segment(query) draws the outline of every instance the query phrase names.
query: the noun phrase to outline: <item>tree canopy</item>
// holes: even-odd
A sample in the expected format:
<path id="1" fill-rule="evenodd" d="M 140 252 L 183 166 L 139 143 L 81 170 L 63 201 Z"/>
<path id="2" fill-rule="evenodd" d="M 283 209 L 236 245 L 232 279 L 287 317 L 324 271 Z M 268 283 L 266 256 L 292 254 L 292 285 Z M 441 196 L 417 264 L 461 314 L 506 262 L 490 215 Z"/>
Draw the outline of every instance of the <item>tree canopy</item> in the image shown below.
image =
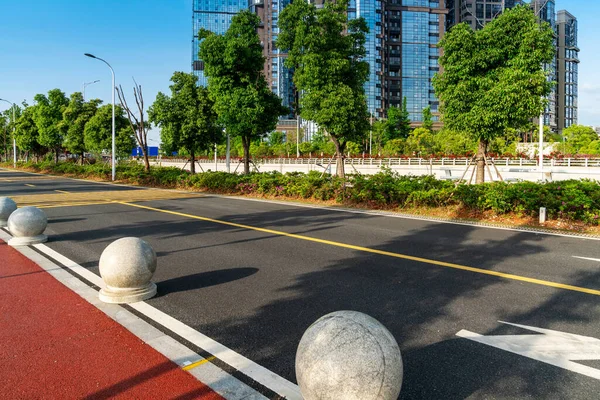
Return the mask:
<path id="1" fill-rule="evenodd" d="M 437 95 L 441 102 L 441 111 L 444 125 L 450 129 L 464 132 L 479 140 L 477 183 L 484 182 L 484 157 L 489 141 L 503 134 L 509 128 L 517 129 L 528 125 L 531 118 L 539 115 L 544 106 L 544 97 L 550 92 L 552 84 L 548 79 L 542 64 L 551 62 L 554 56 L 553 32 L 549 24 L 539 22 L 529 7 L 519 6 L 506 11 L 479 30 L 474 32 L 466 23 L 456 25 L 443 37 L 439 44 L 443 51 L 440 61 L 443 71 L 434 77 L 433 84 Z"/>
<path id="2" fill-rule="evenodd" d="M 83 155 L 87 150 L 85 145 L 84 134 L 85 126 L 89 120 L 93 117 L 102 101 L 98 99 L 94 99 L 87 102 L 84 101 L 82 93 L 76 92 L 71 95 L 69 103 L 63 112 L 63 119 L 60 125 L 60 129 L 65 132 L 64 139 L 64 145 L 71 153 L 80 155 L 81 162 L 83 163 Z"/>
<path id="3" fill-rule="evenodd" d="M 347 142 L 361 142 L 369 128 L 368 113 L 364 85 L 368 78 L 369 64 L 363 59 L 366 55 L 365 44 L 368 28 L 366 22 L 363 18 L 348 20 L 347 15 L 349 0 L 341 0 L 334 2 L 326 2 L 321 9 L 303 0 L 295 0 L 280 13 L 279 24 L 280 31 L 277 41 L 277 47 L 287 52 L 288 56 L 285 62 L 287 66 L 294 69 L 294 83 L 301 93 L 300 108 L 302 118 L 315 122 L 329 134 L 335 144 L 338 158 L 337 165 L 338 175 L 344 176 L 343 155 Z"/>
<path id="4" fill-rule="evenodd" d="M 56 161 L 58 161 L 58 154 L 63 142 L 63 133 L 60 128 L 60 123 L 63 118 L 63 112 L 69 102 L 64 92 L 58 89 L 53 89 L 48 92 L 48 95 L 38 94 L 33 97 L 36 103 L 35 112 L 33 118 L 39 133 L 39 144 L 50 149 L 55 149 Z"/>
<path id="5" fill-rule="evenodd" d="M 204 71 L 208 79 L 208 90 L 218 116 L 219 123 L 226 127 L 228 134 L 241 137 L 244 150 L 244 172 L 249 173 L 250 144 L 253 139 L 261 138 L 275 129 L 279 116 L 288 114 L 289 110 L 282 106 L 281 99 L 271 91 L 263 74 L 263 69 L 265 60 L 257 30 L 260 24 L 260 17 L 246 10 L 240 12 L 233 17 L 226 34 L 218 35 L 203 29 L 198 32 L 201 40 L 199 55 L 204 62 Z"/>
<path id="6" fill-rule="evenodd" d="M 112 104 L 100 106 L 92 118 L 85 124 L 84 135 L 84 140 L 85 146 L 89 151 L 98 154 L 112 152 Z M 135 146 L 135 142 L 127 118 L 125 118 L 123 109 L 119 106 L 115 106 L 115 144 L 117 157 L 126 157 L 130 155 L 132 150 Z"/>
<path id="7" fill-rule="evenodd" d="M 195 174 L 195 157 L 199 152 L 207 150 L 216 143 L 220 143 L 223 139 L 222 127 L 218 123 L 213 101 L 209 97 L 207 89 L 197 85 L 197 77 L 192 74 L 181 72 L 175 72 L 171 79 L 171 97 L 159 92 L 155 101 L 148 111 L 150 121 L 161 127 L 161 138 L 163 149 L 169 153 L 176 151 L 190 154 L 191 170 Z"/>

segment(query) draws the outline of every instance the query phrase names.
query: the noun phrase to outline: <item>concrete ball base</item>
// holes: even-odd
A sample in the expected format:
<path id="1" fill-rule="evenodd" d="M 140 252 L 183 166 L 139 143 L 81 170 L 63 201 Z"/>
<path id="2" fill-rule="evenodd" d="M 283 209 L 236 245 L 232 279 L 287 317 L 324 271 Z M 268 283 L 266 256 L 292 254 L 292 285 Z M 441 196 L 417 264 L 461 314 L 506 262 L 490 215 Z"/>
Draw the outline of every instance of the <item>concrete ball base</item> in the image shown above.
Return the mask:
<path id="1" fill-rule="evenodd" d="M 108 286 L 100 290 L 99 295 L 100 300 L 107 303 L 120 304 L 132 303 L 149 299 L 155 296 L 157 292 L 157 287 L 155 283 L 149 282 L 147 286 L 142 288 L 116 288 Z"/>
<path id="2" fill-rule="evenodd" d="M 100 292 L 99 297 L 103 302 L 121 304 L 146 300 L 156 295 L 157 291 L 156 285 L 150 281 L 156 269 L 157 263 L 157 257 L 152 247 L 144 240 L 133 237 L 126 237 L 111 243 L 102 253 L 99 263 L 100 274 L 106 286 Z"/>
<path id="3" fill-rule="evenodd" d="M 0 197 L 0 227 L 6 227 L 9 217 L 13 212 L 17 210 L 17 204 L 11 199 L 7 197 Z"/>
<path id="4" fill-rule="evenodd" d="M 8 244 L 12 246 L 22 246 L 43 243 L 48 240 L 47 236 L 43 234 L 47 226 L 47 218 L 45 213 L 41 210 L 35 207 L 23 207 L 13 212 L 8 219 L 7 226 L 13 238 L 9 240 Z"/>
<path id="5" fill-rule="evenodd" d="M 304 400 L 397 400 L 401 389 L 403 372 L 403 366 L 400 350 L 394 337 L 383 325 L 373 318 L 365 314 L 353 311 L 339 311 L 324 316 L 311 325 L 304 334 L 299 344 L 296 356 L 296 377 Z"/>

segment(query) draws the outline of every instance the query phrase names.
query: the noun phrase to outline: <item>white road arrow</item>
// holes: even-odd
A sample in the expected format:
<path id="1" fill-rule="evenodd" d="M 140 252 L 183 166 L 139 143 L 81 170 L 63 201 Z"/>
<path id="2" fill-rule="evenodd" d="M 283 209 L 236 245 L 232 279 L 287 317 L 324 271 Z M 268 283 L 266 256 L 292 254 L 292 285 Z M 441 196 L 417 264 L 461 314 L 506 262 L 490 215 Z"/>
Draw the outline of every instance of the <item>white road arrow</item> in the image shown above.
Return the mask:
<path id="1" fill-rule="evenodd" d="M 457 336 L 504 350 L 575 372 L 592 378 L 600 380 L 600 370 L 574 362 L 582 360 L 600 360 L 600 340 L 595 338 L 583 336 L 545 329 L 499 321 L 501 323 L 540 333 L 527 335 L 497 335 L 485 336 L 465 330 L 458 331 Z"/>
<path id="2" fill-rule="evenodd" d="M 594 261 L 600 262 L 600 259 L 594 258 L 585 257 L 575 256 L 571 256 L 574 258 L 581 259 L 585 260 Z"/>

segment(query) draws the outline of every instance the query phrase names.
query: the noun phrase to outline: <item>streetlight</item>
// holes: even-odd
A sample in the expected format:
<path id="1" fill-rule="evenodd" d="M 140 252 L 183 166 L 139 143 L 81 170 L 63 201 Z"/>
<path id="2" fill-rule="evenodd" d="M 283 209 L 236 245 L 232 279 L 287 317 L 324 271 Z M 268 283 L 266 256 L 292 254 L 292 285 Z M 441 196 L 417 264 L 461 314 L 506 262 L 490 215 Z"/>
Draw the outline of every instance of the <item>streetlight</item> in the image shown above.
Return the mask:
<path id="1" fill-rule="evenodd" d="M 116 153 L 115 144 L 115 76 L 114 71 L 110 64 L 101 58 L 100 58 L 88 53 L 84 53 L 85 56 L 99 60 L 103 62 L 110 68 L 112 75 L 112 154 L 111 158 L 112 164 L 112 181 L 114 181 L 116 173 L 115 162 L 115 151 Z"/>
<path id="2" fill-rule="evenodd" d="M 0 99 L 0 101 L 3 101 L 8 103 L 11 104 L 13 112 L 13 168 L 16 168 L 17 157 L 16 152 L 16 142 L 15 133 L 16 127 L 15 108 L 16 108 L 15 104 L 9 101 L 4 99 Z"/>
<path id="3" fill-rule="evenodd" d="M 85 90 L 88 85 L 94 84 L 100 82 L 100 80 L 96 80 L 92 82 L 83 83 L 83 90 L 82 95 L 83 93 L 83 99 L 85 103 Z"/>

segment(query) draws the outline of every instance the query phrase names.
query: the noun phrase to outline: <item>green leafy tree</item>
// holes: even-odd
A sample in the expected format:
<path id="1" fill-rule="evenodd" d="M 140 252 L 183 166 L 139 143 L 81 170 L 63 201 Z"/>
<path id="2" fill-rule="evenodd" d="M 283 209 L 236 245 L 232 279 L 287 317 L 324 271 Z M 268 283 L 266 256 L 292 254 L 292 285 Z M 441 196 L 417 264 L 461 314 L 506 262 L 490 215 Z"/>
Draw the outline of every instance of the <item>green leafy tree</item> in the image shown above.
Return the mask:
<path id="1" fill-rule="evenodd" d="M 433 122 L 431 108 L 429 105 L 423 109 L 422 114 L 423 119 L 422 124 L 421 126 L 426 129 L 430 131 L 434 130 L 433 129 Z"/>
<path id="2" fill-rule="evenodd" d="M 590 147 L 591 143 L 598 140 L 598 135 L 592 127 L 580 125 L 573 125 L 563 130 L 563 135 L 569 144 L 576 153 L 587 154 L 594 154 L 595 145 Z"/>
<path id="3" fill-rule="evenodd" d="M 109 153 L 112 151 L 112 104 L 100 106 L 94 116 L 85 124 L 84 133 L 84 143 L 87 150 L 96 154 Z M 119 106 L 115 106 L 115 137 L 116 157 L 123 158 L 128 157 L 135 146 L 135 142 L 127 119 L 124 115 L 124 110 Z"/>
<path id="4" fill-rule="evenodd" d="M 61 129 L 61 122 L 63 118 L 63 112 L 69 103 L 65 93 L 57 89 L 53 89 L 48 92 L 48 95 L 38 94 L 33 97 L 36 103 L 34 119 L 39 132 L 39 137 L 38 142 L 43 146 L 55 152 L 55 162 L 58 162 L 58 155 L 63 143 L 63 137 L 64 133 Z"/>
<path id="5" fill-rule="evenodd" d="M 431 131 L 423 127 L 418 127 L 413 130 L 406 141 L 406 148 L 408 151 L 415 152 L 418 156 L 424 155 L 428 155 L 434 153 L 435 144 L 434 137 Z"/>
<path id="6" fill-rule="evenodd" d="M 263 74 L 264 59 L 261 43 L 257 31 L 261 22 L 259 17 L 249 11 L 242 11 L 234 16 L 225 35 L 218 35 L 203 29 L 198 33 L 201 40 L 199 55 L 205 66 L 205 74 L 208 78 L 208 89 L 220 122 L 226 129 L 228 134 L 241 137 L 244 155 L 244 172 L 249 174 L 250 145 L 253 140 L 259 139 L 275 129 L 278 117 L 289 113 L 288 109 L 282 106 L 281 99 L 270 90 Z"/>
<path id="7" fill-rule="evenodd" d="M 365 44 L 368 28 L 364 18 L 348 20 L 347 15 L 349 0 L 339 0 L 335 2 L 326 2 L 323 7 L 318 9 L 314 4 L 309 4 L 304 0 L 295 0 L 281 12 L 279 23 L 280 31 L 277 41 L 277 47 L 289 52 L 285 64 L 294 69 L 294 84 L 302 94 L 300 104 L 301 115 L 305 119 L 314 121 L 329 134 L 336 148 L 337 160 L 337 175 L 344 177 L 344 152 L 348 141 L 362 142 L 369 128 L 369 117 L 364 89 L 364 84 L 368 78 L 369 65 L 364 59 L 366 55 Z"/>
<path id="8" fill-rule="evenodd" d="M 475 151 L 477 147 L 477 141 L 470 135 L 463 132 L 455 131 L 445 127 L 434 135 L 435 147 L 437 150 L 444 154 L 451 155 L 463 155 Z"/>
<path id="9" fill-rule="evenodd" d="M 40 135 L 38 127 L 35 122 L 35 118 L 37 111 L 36 109 L 37 105 L 31 106 L 25 106 L 24 110 L 17 121 L 15 136 L 16 143 L 19 149 L 26 152 L 31 153 L 37 158 L 44 153 L 45 149 L 39 142 Z"/>
<path id="10" fill-rule="evenodd" d="M 81 164 L 84 162 L 84 154 L 87 150 L 84 139 L 84 134 L 85 126 L 89 120 L 93 117 L 102 101 L 98 99 L 94 99 L 87 102 L 84 101 L 82 93 L 76 92 L 71 95 L 69 104 L 63 112 L 63 120 L 61 121 L 60 128 L 65 133 L 64 138 L 64 145 L 71 153 L 79 155 Z"/>
<path id="11" fill-rule="evenodd" d="M 207 89 L 197 85 L 197 77 L 191 73 L 175 72 L 171 78 L 172 85 L 170 87 L 171 97 L 159 92 L 155 101 L 148 111 L 149 120 L 160 127 L 162 146 L 169 153 L 176 151 L 190 156 L 191 173 L 195 173 L 196 156 L 203 151 L 207 151 L 215 144 L 223 141 L 222 127 L 218 123 L 214 103 L 210 98 Z"/>
<path id="12" fill-rule="evenodd" d="M 529 120 L 540 114 L 544 106 L 543 97 L 550 92 L 552 83 L 547 81 L 542 64 L 551 62 L 554 56 L 553 32 L 548 23 L 539 23 L 532 11 L 528 7 L 518 6 L 503 13 L 480 30 L 474 31 L 465 23 L 454 26 L 439 43 L 443 51 L 440 63 L 444 71 L 434 77 L 433 83 L 437 96 L 441 99 L 443 121 L 446 127 L 459 131 L 464 131 L 478 140 L 477 167 L 477 182 L 481 184 L 484 180 L 484 159 L 490 139 L 503 135 L 507 128 L 521 128 L 530 124 Z"/>
<path id="13" fill-rule="evenodd" d="M 392 139 L 385 143 L 383 150 L 384 155 L 389 156 L 396 156 L 405 153 L 406 145 L 406 139 Z"/>
<path id="14" fill-rule="evenodd" d="M 402 108 L 392 106 L 387 111 L 387 116 L 385 134 L 385 139 L 386 141 L 394 139 L 407 139 L 411 131 L 411 123 L 407 106 L 407 100 L 405 96 L 403 99 Z"/>

